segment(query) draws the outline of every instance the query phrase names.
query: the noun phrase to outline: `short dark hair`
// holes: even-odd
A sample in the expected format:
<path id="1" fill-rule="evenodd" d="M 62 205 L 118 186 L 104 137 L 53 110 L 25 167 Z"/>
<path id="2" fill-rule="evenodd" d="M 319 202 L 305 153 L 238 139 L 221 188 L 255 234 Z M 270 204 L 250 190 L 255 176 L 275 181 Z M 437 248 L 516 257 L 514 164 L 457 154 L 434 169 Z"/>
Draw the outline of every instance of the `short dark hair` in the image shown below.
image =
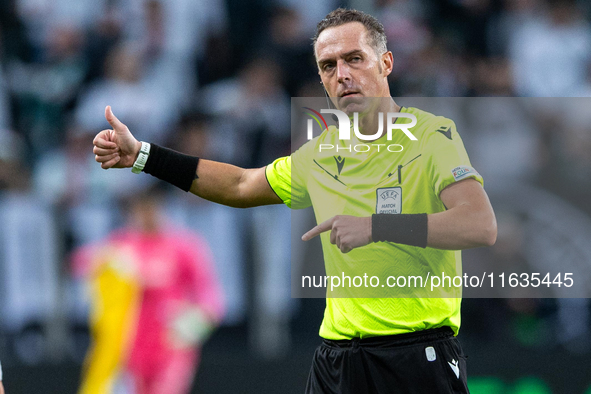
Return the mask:
<path id="1" fill-rule="evenodd" d="M 358 22 L 364 25 L 369 34 L 369 43 L 374 49 L 379 56 L 387 51 L 387 39 L 383 25 L 374 17 L 361 11 L 350 9 L 339 8 L 332 11 L 322 20 L 317 25 L 316 32 L 312 40 L 314 48 L 321 32 L 328 28 L 338 26 L 352 22 Z"/>

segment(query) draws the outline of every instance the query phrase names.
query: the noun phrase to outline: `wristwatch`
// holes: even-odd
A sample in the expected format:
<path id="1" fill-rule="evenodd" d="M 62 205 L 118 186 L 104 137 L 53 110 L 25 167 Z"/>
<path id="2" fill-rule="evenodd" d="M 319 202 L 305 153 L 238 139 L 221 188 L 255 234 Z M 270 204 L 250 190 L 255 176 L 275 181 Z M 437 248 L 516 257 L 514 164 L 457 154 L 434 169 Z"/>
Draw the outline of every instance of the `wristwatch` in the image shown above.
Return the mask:
<path id="1" fill-rule="evenodd" d="M 149 156 L 151 144 L 146 142 L 142 141 L 141 142 L 141 146 L 140 151 L 138 157 L 134 163 L 132 168 L 132 172 L 136 174 L 140 173 L 144 168 L 146 163 Z"/>

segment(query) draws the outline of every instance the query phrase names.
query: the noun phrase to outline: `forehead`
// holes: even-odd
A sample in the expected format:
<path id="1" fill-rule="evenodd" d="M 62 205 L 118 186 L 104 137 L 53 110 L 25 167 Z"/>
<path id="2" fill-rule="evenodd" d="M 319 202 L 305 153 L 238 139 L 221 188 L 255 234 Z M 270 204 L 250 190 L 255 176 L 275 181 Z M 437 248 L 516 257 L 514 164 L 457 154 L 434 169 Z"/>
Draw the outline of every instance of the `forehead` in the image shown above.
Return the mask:
<path id="1" fill-rule="evenodd" d="M 328 58 L 338 57 L 341 54 L 357 49 L 365 51 L 371 51 L 368 38 L 368 31 L 362 23 L 358 22 L 351 22 L 342 25 L 328 28 L 322 31 L 318 37 L 315 48 L 315 54 L 318 61 Z"/>

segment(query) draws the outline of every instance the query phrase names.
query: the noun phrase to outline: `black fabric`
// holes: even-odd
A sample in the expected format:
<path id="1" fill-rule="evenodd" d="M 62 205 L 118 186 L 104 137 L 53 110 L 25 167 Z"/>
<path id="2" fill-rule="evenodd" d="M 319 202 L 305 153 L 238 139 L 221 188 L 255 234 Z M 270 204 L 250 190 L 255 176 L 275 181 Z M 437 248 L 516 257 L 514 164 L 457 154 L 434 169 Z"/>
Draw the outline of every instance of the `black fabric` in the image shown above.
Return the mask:
<path id="1" fill-rule="evenodd" d="M 413 336 L 400 335 L 365 339 L 354 339 L 350 341 L 332 341 L 326 340 L 316 349 L 306 388 L 306 394 L 432 394 L 469 393 L 467 384 L 466 359 L 459 343 L 448 327 L 447 331 L 427 330 Z M 433 347 L 436 357 L 432 362 L 428 360 L 426 351 L 427 347 Z M 455 371 L 459 371 L 459 378 Z"/>
<path id="2" fill-rule="evenodd" d="M 149 155 L 143 171 L 148 174 L 152 175 L 177 187 L 187 192 L 190 190 L 193 180 L 196 179 L 196 171 L 199 159 L 198 157 L 186 155 L 170 149 L 159 146 L 155 144 L 151 144 Z"/>
<path id="3" fill-rule="evenodd" d="M 425 248 L 427 245 L 427 213 L 422 214 L 372 214 L 372 238 L 374 242 L 392 242 Z"/>
<path id="4" fill-rule="evenodd" d="M 412 345 L 427 341 L 445 338 L 449 338 L 453 336 L 453 330 L 449 327 L 442 327 L 438 328 L 395 335 L 370 337 L 361 339 L 351 340 L 331 340 L 323 339 L 324 342 L 332 346 L 341 347 L 351 347 L 356 341 L 361 345 L 373 347 L 386 347 Z"/>

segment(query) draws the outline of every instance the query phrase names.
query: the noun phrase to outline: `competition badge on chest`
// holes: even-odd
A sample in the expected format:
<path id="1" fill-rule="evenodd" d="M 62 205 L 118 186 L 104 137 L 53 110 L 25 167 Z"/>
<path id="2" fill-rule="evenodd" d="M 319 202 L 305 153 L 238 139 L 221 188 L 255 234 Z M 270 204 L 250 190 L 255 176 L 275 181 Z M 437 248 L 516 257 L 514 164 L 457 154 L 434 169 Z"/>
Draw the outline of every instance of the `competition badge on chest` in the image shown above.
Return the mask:
<path id="1" fill-rule="evenodd" d="M 396 187 L 378 188 L 376 191 L 376 214 L 400 214 L 402 209 L 402 190 L 400 186 Z"/>

